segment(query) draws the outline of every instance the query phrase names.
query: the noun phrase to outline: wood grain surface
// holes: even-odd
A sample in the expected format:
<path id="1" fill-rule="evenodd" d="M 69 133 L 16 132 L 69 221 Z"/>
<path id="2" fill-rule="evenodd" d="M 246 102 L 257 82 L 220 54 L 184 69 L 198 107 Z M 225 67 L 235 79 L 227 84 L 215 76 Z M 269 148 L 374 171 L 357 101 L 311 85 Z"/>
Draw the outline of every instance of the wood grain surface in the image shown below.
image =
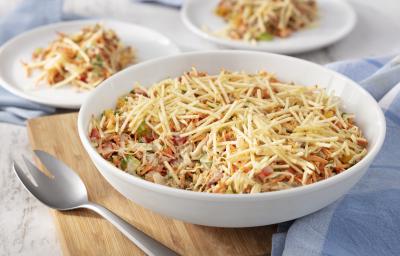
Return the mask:
<path id="1" fill-rule="evenodd" d="M 104 179 L 94 166 L 79 140 L 76 124 L 77 120 L 77 113 L 44 117 L 30 120 L 28 124 L 29 137 L 33 149 L 40 149 L 52 154 L 63 161 L 80 175 L 86 185 L 90 199 L 108 208 L 136 227 L 182 255 L 269 255 L 271 251 L 271 240 L 272 234 L 275 230 L 275 226 L 268 226 L 252 228 L 241 228 L 237 229 L 208 227 L 190 224 L 162 216 L 151 211 L 143 208 L 122 196 Z M 108 222 L 94 213 L 87 210 L 76 210 L 68 212 L 52 211 L 62 246 L 64 255 L 143 255 L 143 253 Z"/>

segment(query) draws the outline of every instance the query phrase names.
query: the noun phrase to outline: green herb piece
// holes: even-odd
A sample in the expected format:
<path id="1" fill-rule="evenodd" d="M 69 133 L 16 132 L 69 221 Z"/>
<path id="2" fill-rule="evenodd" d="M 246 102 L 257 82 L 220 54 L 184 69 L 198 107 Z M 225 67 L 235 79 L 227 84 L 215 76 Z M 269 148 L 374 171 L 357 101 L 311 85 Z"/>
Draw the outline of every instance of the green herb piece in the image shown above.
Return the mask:
<path id="1" fill-rule="evenodd" d="M 140 137 L 147 136 L 145 135 L 149 135 L 151 134 L 151 130 L 146 124 L 144 120 L 140 125 L 136 131 L 136 134 Z"/>
<path id="2" fill-rule="evenodd" d="M 97 53 L 96 58 L 93 62 L 93 65 L 100 67 L 103 67 L 103 60 L 99 54 L 98 55 Z"/>
<path id="3" fill-rule="evenodd" d="M 41 47 L 37 48 L 34 50 L 34 54 L 36 55 L 40 54 L 43 50 L 43 48 L 39 48 Z"/>
<path id="4" fill-rule="evenodd" d="M 270 34 L 265 32 L 261 34 L 257 39 L 257 40 L 262 41 L 269 41 L 273 40 L 274 37 Z"/>
<path id="5" fill-rule="evenodd" d="M 122 170 L 126 170 L 127 166 L 127 159 L 125 158 L 124 160 L 123 158 L 120 165 Z"/>

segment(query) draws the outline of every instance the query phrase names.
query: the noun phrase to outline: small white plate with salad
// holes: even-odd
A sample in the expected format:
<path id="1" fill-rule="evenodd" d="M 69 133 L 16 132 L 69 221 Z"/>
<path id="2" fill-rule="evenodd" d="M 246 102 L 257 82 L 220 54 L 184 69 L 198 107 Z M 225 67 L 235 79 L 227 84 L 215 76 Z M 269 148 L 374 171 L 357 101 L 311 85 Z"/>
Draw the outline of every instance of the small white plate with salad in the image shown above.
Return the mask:
<path id="1" fill-rule="evenodd" d="M 128 66 L 158 57 L 176 54 L 180 52 L 179 48 L 169 39 L 156 31 L 130 23 L 107 19 L 95 20 L 82 20 L 63 22 L 40 27 L 24 33 L 10 40 L 0 48 L 0 85 L 14 94 L 40 104 L 69 109 L 78 109 L 91 91 L 101 84 L 104 80 Z"/>
<path id="2" fill-rule="evenodd" d="M 351 32 L 356 23 L 356 14 L 350 5 L 344 0 L 277 0 L 273 1 L 265 0 L 206 0 L 186 0 L 181 10 L 181 18 L 188 29 L 202 38 L 224 47 L 237 49 L 258 50 L 286 54 L 293 54 L 318 49 L 334 43 L 343 38 Z"/>

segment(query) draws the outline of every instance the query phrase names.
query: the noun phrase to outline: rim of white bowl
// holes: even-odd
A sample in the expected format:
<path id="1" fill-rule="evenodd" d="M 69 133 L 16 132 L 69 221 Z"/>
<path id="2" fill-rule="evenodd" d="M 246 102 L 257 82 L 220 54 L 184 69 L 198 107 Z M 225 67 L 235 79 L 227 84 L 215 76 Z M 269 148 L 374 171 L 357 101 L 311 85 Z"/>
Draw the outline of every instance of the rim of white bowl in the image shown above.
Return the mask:
<path id="1" fill-rule="evenodd" d="M 78 130 L 79 136 L 84 147 L 90 157 L 108 167 L 101 171 L 111 172 L 111 175 L 116 176 L 142 188 L 177 197 L 211 201 L 216 201 L 245 200 L 243 201 L 266 199 L 274 199 L 282 197 L 301 195 L 331 186 L 347 178 L 364 167 L 375 158 L 382 146 L 386 135 L 386 120 L 382 110 L 374 98 L 363 88 L 355 82 L 344 75 L 312 62 L 290 56 L 256 51 L 236 50 L 213 50 L 211 51 L 206 51 L 183 53 L 153 59 L 128 68 L 109 78 L 96 88 L 95 92 L 90 94 L 80 109 L 78 117 Z M 151 66 L 153 63 L 167 59 L 182 58 L 210 54 L 214 55 L 223 54 L 230 54 L 237 55 L 246 54 L 272 56 L 286 59 L 313 66 L 324 70 L 344 80 L 349 84 L 358 88 L 363 96 L 374 102 L 374 108 L 378 113 L 378 121 L 382 127 L 376 132 L 379 132 L 376 143 L 370 148 L 366 156 L 359 162 L 345 171 L 330 178 L 307 185 L 292 188 L 284 190 L 249 194 L 222 194 L 190 191 L 158 184 L 143 179 L 129 174 L 116 167 L 100 156 L 100 155 L 91 144 L 87 136 L 87 129 L 84 125 L 83 115 L 88 111 L 89 105 L 92 99 L 96 97 L 96 92 L 100 90 L 105 85 L 108 80 L 118 79 L 118 74 L 128 73 L 133 69 L 139 69 L 144 66 Z"/>

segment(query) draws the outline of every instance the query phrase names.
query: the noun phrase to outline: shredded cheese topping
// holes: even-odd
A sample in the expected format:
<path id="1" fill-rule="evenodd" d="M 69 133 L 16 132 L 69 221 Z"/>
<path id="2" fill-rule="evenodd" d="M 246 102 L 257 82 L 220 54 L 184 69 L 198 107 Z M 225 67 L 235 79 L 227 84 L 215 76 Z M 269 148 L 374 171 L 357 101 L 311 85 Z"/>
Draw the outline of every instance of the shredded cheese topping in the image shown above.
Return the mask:
<path id="1" fill-rule="evenodd" d="M 326 179 L 344 171 L 362 159 L 367 154 L 367 140 L 363 137 L 360 129 L 354 124 L 354 116 L 340 111 L 340 98 L 328 94 L 325 89 L 314 86 L 305 86 L 278 81 L 273 75 L 263 71 L 253 74 L 223 71 L 215 76 L 193 70 L 177 78 L 163 80 L 153 85 L 147 90 L 138 85 L 128 94 L 119 99 L 115 109 L 106 110 L 100 117 L 93 117 L 89 130 L 89 135 L 93 145 L 103 157 L 125 171 L 156 183 L 187 190 L 217 193 L 253 193 L 280 190 L 309 184 Z"/>
<path id="2" fill-rule="evenodd" d="M 281 37 L 288 37 L 294 32 L 312 24 L 317 18 L 317 5 L 315 0 L 221 0 L 218 5 L 215 11 L 217 15 L 222 17 L 228 24 L 223 30 L 215 32 L 217 35 L 237 40 L 254 41 L 267 41 L 272 40 L 274 36 Z"/>
<path id="3" fill-rule="evenodd" d="M 134 59 L 134 54 L 131 48 L 123 46 L 115 32 L 113 30 L 104 28 L 101 24 L 85 27 L 78 33 L 71 35 L 67 35 L 62 33 L 58 33 L 58 38 L 51 43 L 44 49 L 38 47 L 32 55 L 32 62 L 23 64 L 29 77 L 35 69 L 42 72 L 36 80 L 36 84 L 46 81 L 53 89 L 67 85 L 71 85 L 81 90 L 89 90 L 94 88 L 104 80 L 113 74 L 133 63 Z"/>

